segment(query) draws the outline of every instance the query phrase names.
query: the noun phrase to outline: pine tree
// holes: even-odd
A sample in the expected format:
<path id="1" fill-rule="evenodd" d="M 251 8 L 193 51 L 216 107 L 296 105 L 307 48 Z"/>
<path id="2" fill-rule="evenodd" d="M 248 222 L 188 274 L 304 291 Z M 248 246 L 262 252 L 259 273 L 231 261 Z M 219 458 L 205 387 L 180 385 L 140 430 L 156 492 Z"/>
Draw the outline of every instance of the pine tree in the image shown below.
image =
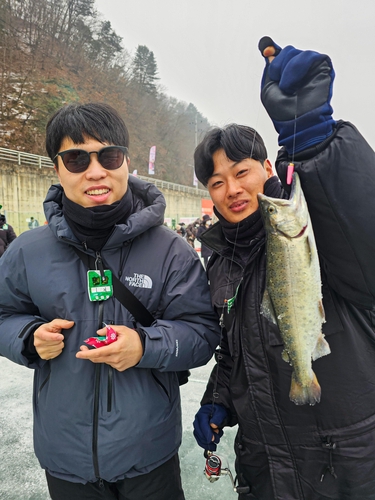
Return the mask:
<path id="1" fill-rule="evenodd" d="M 157 68 L 157 64 L 153 52 L 149 50 L 146 46 L 139 45 L 133 60 L 132 67 L 133 80 L 136 81 L 139 86 L 148 93 L 155 93 L 157 89 L 156 88 L 156 82 L 159 78 L 156 76 L 158 71 Z"/>

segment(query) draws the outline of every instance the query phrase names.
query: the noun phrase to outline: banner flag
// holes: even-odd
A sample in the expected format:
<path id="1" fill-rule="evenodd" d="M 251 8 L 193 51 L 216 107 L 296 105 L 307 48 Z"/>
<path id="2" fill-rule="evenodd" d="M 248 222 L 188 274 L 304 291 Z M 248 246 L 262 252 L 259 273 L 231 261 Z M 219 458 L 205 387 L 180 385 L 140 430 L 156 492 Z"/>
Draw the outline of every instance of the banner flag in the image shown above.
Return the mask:
<path id="1" fill-rule="evenodd" d="M 149 167 L 148 171 L 149 175 L 154 175 L 154 170 L 156 155 L 156 146 L 152 146 L 150 149 L 149 158 Z"/>
<path id="2" fill-rule="evenodd" d="M 156 146 L 152 146 L 150 149 L 149 160 L 149 162 L 154 163 L 155 163 L 156 153 Z"/>

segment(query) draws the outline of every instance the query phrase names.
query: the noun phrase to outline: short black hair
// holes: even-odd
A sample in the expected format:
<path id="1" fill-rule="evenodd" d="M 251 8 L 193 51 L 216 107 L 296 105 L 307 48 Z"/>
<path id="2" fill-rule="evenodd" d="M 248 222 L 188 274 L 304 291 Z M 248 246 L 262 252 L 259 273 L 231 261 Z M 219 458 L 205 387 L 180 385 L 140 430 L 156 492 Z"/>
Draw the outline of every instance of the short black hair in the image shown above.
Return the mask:
<path id="1" fill-rule="evenodd" d="M 263 164 L 267 157 L 267 151 L 263 139 L 253 128 L 246 126 L 232 123 L 223 128 L 215 127 L 208 131 L 202 141 L 197 147 L 194 154 L 195 173 L 199 181 L 205 186 L 207 186 L 209 178 L 213 175 L 214 167 L 212 156 L 218 149 L 223 149 L 227 157 L 233 161 L 241 161 L 247 158 L 252 158 L 259 161 Z"/>
<path id="2" fill-rule="evenodd" d="M 76 144 L 84 143 L 87 136 L 100 142 L 122 146 L 129 147 L 129 134 L 125 123 L 116 110 L 109 105 L 102 103 L 94 103 L 80 104 L 76 103 L 64 106 L 57 111 L 49 120 L 46 127 L 46 149 L 49 157 L 53 160 L 59 151 L 62 142 L 64 138 L 68 137 Z"/>

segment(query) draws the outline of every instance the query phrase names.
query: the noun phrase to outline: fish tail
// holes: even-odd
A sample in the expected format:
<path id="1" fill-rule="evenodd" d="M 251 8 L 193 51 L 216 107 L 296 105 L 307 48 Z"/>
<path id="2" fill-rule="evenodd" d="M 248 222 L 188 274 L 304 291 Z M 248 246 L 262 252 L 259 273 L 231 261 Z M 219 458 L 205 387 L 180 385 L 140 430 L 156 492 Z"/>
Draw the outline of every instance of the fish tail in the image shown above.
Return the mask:
<path id="1" fill-rule="evenodd" d="M 306 404 L 315 405 L 315 403 L 320 402 L 321 393 L 321 389 L 316 376 L 314 372 L 311 372 L 313 376 L 310 385 L 302 385 L 297 379 L 294 371 L 292 375 L 291 387 L 289 396 L 291 401 L 292 401 L 297 405 L 301 405 Z"/>
<path id="2" fill-rule="evenodd" d="M 314 361 L 319 358 L 324 356 L 330 354 L 331 351 L 328 343 L 325 339 L 323 334 L 321 334 L 318 338 L 315 348 L 312 354 L 312 360 Z"/>

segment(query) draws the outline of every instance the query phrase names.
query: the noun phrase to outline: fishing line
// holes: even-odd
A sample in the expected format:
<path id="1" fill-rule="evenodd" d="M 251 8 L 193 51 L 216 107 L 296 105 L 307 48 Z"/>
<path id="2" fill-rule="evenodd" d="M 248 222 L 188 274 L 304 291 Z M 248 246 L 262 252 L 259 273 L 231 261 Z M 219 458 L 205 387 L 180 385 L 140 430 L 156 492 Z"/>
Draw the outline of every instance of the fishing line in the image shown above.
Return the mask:
<path id="1" fill-rule="evenodd" d="M 293 139 L 292 156 L 292 163 L 294 164 L 295 147 L 296 137 L 297 119 L 297 111 L 296 111 L 294 119 L 294 130 Z M 296 95 L 296 99 L 297 101 L 297 96 Z M 296 108 L 297 106 L 297 102 L 296 103 Z"/>
<path id="2" fill-rule="evenodd" d="M 297 122 L 298 100 L 298 90 L 296 93 L 296 103 L 295 108 L 294 125 L 293 140 L 292 153 L 292 157 L 291 162 L 289 162 L 287 169 L 287 175 L 286 182 L 289 186 L 292 182 L 295 164 L 294 163 L 295 148 L 296 138 Z"/>

